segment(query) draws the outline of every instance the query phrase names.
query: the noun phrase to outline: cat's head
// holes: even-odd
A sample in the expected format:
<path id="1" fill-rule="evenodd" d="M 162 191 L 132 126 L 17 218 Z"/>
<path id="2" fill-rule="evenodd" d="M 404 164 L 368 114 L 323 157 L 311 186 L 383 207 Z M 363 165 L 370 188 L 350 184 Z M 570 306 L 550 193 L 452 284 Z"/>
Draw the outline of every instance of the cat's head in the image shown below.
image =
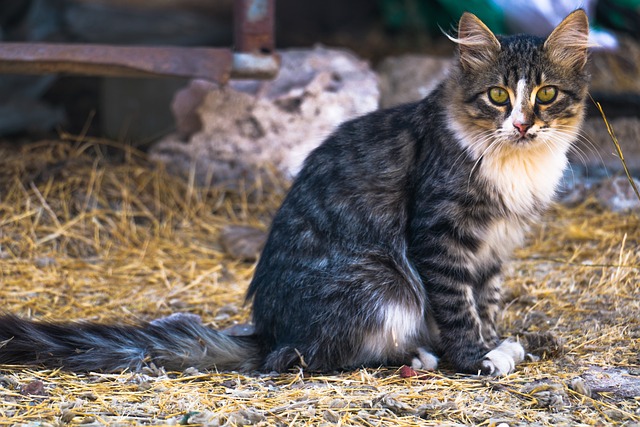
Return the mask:
<path id="1" fill-rule="evenodd" d="M 576 136 L 584 114 L 584 103 L 588 87 L 588 74 L 585 69 L 587 54 L 589 28 L 586 14 L 581 10 L 576 10 L 564 19 L 546 39 L 528 35 L 496 36 L 474 15 L 465 12 L 460 21 L 457 38 L 452 38 L 458 45 L 457 65 L 452 71 L 447 88 L 449 118 L 454 129 L 464 135 L 463 142 L 478 157 L 498 147 L 508 147 L 515 149 L 554 144 L 566 150 Z"/>

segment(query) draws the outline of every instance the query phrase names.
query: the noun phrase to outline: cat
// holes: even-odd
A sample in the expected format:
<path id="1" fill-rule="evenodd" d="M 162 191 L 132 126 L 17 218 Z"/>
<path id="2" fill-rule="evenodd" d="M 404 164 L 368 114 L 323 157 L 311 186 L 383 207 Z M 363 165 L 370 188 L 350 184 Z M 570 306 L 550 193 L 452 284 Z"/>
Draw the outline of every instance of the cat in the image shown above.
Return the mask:
<path id="1" fill-rule="evenodd" d="M 252 371 L 285 371 L 297 366 L 313 371 L 332 371 L 368 366 L 409 364 L 416 369 L 436 369 L 441 356 L 458 372 L 491 375 L 509 374 L 526 355 L 518 341 L 500 339 L 495 322 L 500 310 L 501 270 L 515 248 L 521 245 L 527 228 L 551 202 L 568 160 L 566 154 L 579 133 L 587 93 L 588 21 L 585 12 L 577 10 L 564 19 L 546 39 L 526 35 L 496 36 L 470 12 L 461 17 L 458 28 L 456 64 L 441 84 L 422 101 L 372 113 L 343 124 L 309 155 L 275 216 L 246 298 L 252 302 L 253 335 L 231 336 L 204 326 L 197 316 L 177 314 L 139 326 L 36 322 L 5 314 L 0 319 L 0 363 L 37 364 L 77 371 L 139 369 L 150 361 L 173 371 L 188 368 Z"/>

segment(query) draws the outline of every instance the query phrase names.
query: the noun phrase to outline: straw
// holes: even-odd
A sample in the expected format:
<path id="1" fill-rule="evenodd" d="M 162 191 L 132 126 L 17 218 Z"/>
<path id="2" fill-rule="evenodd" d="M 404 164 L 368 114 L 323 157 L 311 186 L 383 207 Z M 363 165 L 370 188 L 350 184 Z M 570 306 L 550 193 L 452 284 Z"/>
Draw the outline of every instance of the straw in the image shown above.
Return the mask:
<path id="1" fill-rule="evenodd" d="M 499 319 L 504 336 L 519 336 L 524 343 L 535 343 L 539 353 L 505 378 L 486 378 L 458 375 L 448 369 L 404 379 L 396 366 L 319 375 L 298 370 L 282 374 L 198 372 L 192 369 L 174 374 L 152 366 L 141 372 L 76 374 L 60 370 L 3 366 L 0 370 L 0 425 L 299 425 L 354 425 L 363 426 L 464 425 L 592 425 L 640 421 L 640 402 L 632 387 L 639 382 L 640 318 L 640 220 L 637 215 L 609 213 L 589 200 L 576 208 L 555 207 L 530 234 L 525 248 L 518 251 L 505 276 L 505 308 Z M 271 190 L 249 187 L 237 192 L 193 185 L 193 181 L 172 176 L 134 149 L 111 142 L 85 139 L 43 142 L 27 145 L 0 144 L 0 270 L 2 310 L 37 319 L 136 323 L 181 311 L 200 315 L 205 323 L 221 329 L 249 320 L 249 308 L 242 303 L 255 264 L 230 257 L 219 243 L 221 231 L 231 225 L 246 225 L 266 230 L 287 186 L 281 182 L 268 183 Z M 594 383 L 594 379 L 628 381 L 614 388 Z M 577 377 L 587 384 L 582 388 L 571 388 Z M 624 369 L 626 374 L 613 377 L 612 369 Z"/>

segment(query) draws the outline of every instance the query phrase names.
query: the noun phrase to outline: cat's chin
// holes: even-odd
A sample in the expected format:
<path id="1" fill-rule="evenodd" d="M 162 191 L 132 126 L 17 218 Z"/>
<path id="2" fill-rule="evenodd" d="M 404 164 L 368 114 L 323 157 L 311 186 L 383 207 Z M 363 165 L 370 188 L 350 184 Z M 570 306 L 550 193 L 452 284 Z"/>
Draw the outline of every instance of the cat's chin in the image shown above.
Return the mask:
<path id="1" fill-rule="evenodd" d="M 512 140 L 513 143 L 517 145 L 521 145 L 530 144 L 538 142 L 537 136 L 536 134 L 532 134 L 532 135 L 519 136 L 514 136 Z"/>
<path id="2" fill-rule="evenodd" d="M 506 138 L 505 142 L 514 147 L 522 148 L 526 148 L 535 146 L 541 143 L 541 138 L 539 138 L 537 134 L 532 134 L 530 135 L 528 134 L 524 136 L 516 135 Z"/>

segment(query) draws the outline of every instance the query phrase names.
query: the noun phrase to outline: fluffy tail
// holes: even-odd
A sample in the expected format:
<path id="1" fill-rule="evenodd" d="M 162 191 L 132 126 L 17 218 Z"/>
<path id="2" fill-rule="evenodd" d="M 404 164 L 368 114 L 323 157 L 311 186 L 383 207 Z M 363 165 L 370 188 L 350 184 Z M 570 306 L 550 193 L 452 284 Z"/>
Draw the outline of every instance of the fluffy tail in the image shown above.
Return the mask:
<path id="1" fill-rule="evenodd" d="M 170 370 L 182 370 L 188 368 L 249 371 L 259 369 L 261 364 L 259 345 L 253 336 L 230 336 L 202 325 L 198 316 L 181 314 L 171 316 L 140 326 L 105 325 L 90 323 L 69 323 L 65 324 L 29 321 L 10 315 L 0 316 L 0 364 L 39 365 L 52 368 L 62 368 L 72 371 L 93 371 L 116 372 L 128 369 L 138 370 L 150 362 Z"/>

